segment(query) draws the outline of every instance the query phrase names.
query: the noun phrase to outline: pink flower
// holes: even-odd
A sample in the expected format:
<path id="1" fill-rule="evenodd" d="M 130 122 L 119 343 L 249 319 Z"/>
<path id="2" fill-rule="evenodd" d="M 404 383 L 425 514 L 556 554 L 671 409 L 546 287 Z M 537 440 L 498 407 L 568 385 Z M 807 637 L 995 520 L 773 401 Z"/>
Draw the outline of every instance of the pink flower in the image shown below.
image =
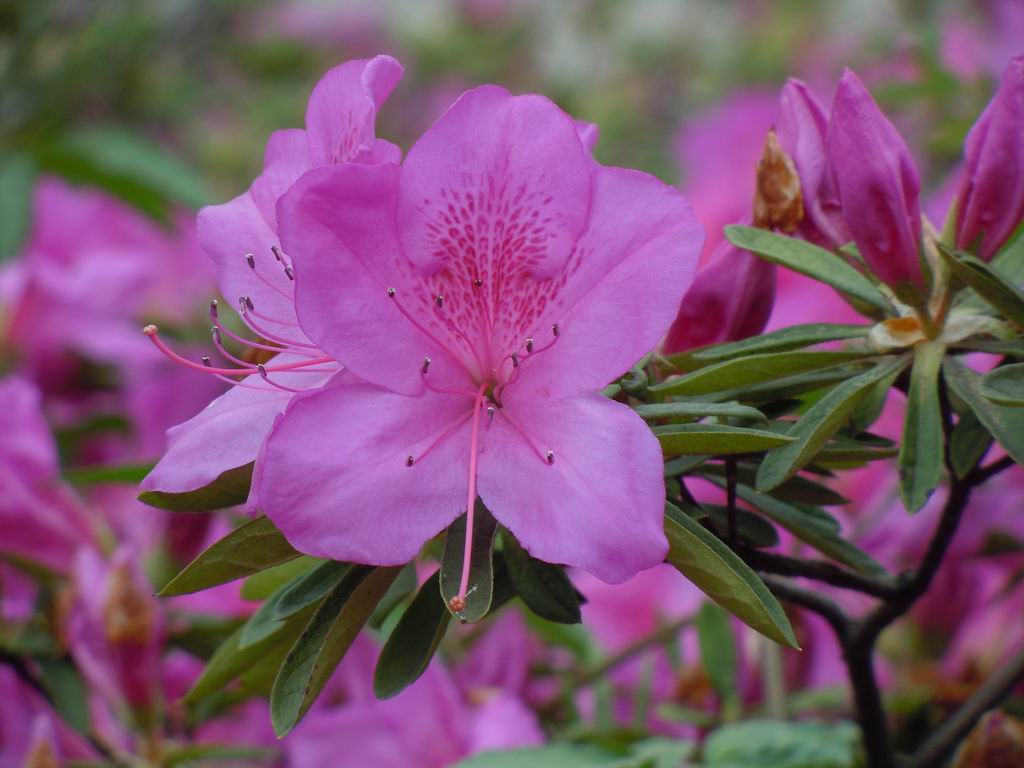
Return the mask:
<path id="1" fill-rule="evenodd" d="M 0 552 L 38 563 L 60 573 L 66 572 L 74 550 L 83 543 L 94 541 L 91 521 L 80 501 L 60 482 L 56 446 L 41 411 L 41 396 L 34 386 L 19 376 L 0 379 L 0 401 L 5 405 L 0 411 L 0 531 Z"/>
<path id="2" fill-rule="evenodd" d="M 956 241 L 959 248 L 975 249 L 979 257 L 989 261 L 1013 233 L 1024 215 L 1024 56 L 1011 61 L 1004 72 L 997 92 L 968 135 L 965 144 L 965 172 L 958 195 L 957 228 Z"/>
<path id="3" fill-rule="evenodd" d="M 65 725 L 39 693 L 21 680 L 12 669 L 6 666 L 0 666 L 0 768 L 23 768 L 27 766 L 64 765 L 63 761 L 92 760 L 98 756 L 81 736 Z"/>
<path id="4" fill-rule="evenodd" d="M 309 172 L 278 205 L 285 249 L 296 262 L 298 315 L 306 334 L 362 381 L 349 380 L 294 399 L 264 447 L 255 480 L 264 510 L 301 552 L 376 565 L 405 563 L 479 497 L 535 557 L 584 567 L 605 580 L 619 581 L 662 560 L 668 547 L 662 529 L 664 491 L 659 445 L 633 411 L 596 393 L 653 347 L 675 315 L 704 240 L 683 196 L 644 173 L 598 166 L 587 154 L 572 119 L 539 95 L 513 97 L 500 87 L 486 86 L 467 92 L 417 143 L 402 166 L 351 164 Z"/>
<path id="5" fill-rule="evenodd" d="M 253 462 L 276 417 L 298 391 L 323 385 L 339 368 L 301 331 L 295 316 L 292 263 L 281 250 L 275 208 L 277 200 L 301 174 L 312 168 L 350 161 L 364 162 L 397 161 L 401 153 L 396 146 L 374 137 L 375 114 L 401 76 L 402 68 L 392 57 L 380 56 L 373 59 L 347 62 L 329 71 L 312 91 L 306 114 L 306 130 L 291 129 L 274 132 L 267 145 L 264 169 L 248 191 L 228 203 L 203 209 L 198 218 L 199 239 L 216 265 L 222 293 L 233 307 L 237 301 L 242 319 L 255 335 L 269 343 L 251 342 L 231 332 L 221 321 L 216 301 L 210 306 L 215 345 L 233 367 L 222 369 L 177 358 L 180 363 L 223 377 L 224 373 L 251 375 L 251 379 L 237 385 L 193 418 L 169 431 L 167 453 L 143 483 L 143 489 L 180 493 L 207 485 L 224 471 Z M 253 350 L 279 354 L 262 369 L 229 353 L 223 345 L 224 336 Z M 157 335 L 154 327 L 152 339 L 169 354 Z"/>
<path id="6" fill-rule="evenodd" d="M 74 601 L 67 622 L 66 634 L 70 652 L 77 666 L 93 691 L 114 711 L 126 709 L 152 712 L 159 701 L 161 688 L 159 661 L 164 641 L 164 619 L 161 606 L 153 596 L 153 589 L 143 574 L 134 552 L 130 547 L 121 546 L 107 562 L 92 548 L 84 548 L 76 555 L 74 569 Z"/>
<path id="7" fill-rule="evenodd" d="M 838 86 L 826 138 L 827 155 L 839 196 L 843 219 L 868 266 L 888 285 L 909 284 L 921 288 L 925 284 L 920 262 L 921 220 L 919 200 L 920 180 L 911 155 L 899 133 L 885 117 L 864 86 L 852 71 L 846 70 Z"/>

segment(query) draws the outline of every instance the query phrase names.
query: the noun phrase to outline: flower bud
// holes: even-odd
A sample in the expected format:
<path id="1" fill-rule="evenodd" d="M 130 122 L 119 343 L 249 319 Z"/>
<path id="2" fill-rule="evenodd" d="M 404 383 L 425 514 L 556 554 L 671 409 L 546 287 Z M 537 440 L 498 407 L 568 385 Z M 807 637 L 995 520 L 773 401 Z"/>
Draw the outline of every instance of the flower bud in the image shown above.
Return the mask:
<path id="1" fill-rule="evenodd" d="M 862 256 L 870 269 L 890 286 L 910 285 L 922 290 L 925 286 L 919 251 L 921 242 L 920 179 L 909 150 L 893 125 L 887 120 L 862 83 L 852 71 L 847 70 L 840 80 L 826 137 L 826 152 L 838 192 L 843 218 Z"/>
<path id="2" fill-rule="evenodd" d="M 990 260 L 1010 237 L 1024 215 L 1024 56 L 1012 60 L 1002 76 L 997 92 L 969 133 L 965 142 L 965 173 L 957 198 L 958 208 L 956 238 L 957 247 L 975 251 L 979 258 Z"/>
<path id="3" fill-rule="evenodd" d="M 756 335 L 763 330 L 771 314 L 775 296 L 776 271 L 773 265 L 746 251 L 736 248 L 727 240 L 723 240 L 700 269 L 683 300 L 678 316 L 669 332 L 664 345 L 666 353 L 676 353 L 708 345 L 741 339 Z"/>
<path id="4" fill-rule="evenodd" d="M 841 216 L 837 190 L 827 160 L 825 142 L 828 120 L 827 112 L 807 86 L 799 80 L 790 79 L 780 94 L 778 136 L 780 145 L 792 158 L 798 173 L 802 192 L 805 217 L 799 233 L 809 240 L 830 249 L 836 248 L 849 242 L 851 238 Z"/>
<path id="5" fill-rule="evenodd" d="M 753 206 L 754 226 L 761 228 L 791 233 L 797 229 L 804 217 L 804 208 L 800 180 L 792 158 L 784 152 L 780 145 L 775 130 L 771 129 L 767 133 L 762 156 L 758 163 L 756 175 L 756 185 Z"/>

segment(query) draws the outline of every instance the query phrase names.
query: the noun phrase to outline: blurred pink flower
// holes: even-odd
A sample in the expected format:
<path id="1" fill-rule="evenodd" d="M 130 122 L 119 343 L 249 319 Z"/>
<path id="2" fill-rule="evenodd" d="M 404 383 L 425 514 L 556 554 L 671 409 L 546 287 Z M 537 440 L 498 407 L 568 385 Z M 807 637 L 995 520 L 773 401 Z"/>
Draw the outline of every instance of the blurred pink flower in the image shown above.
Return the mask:
<path id="1" fill-rule="evenodd" d="M 686 201 L 673 189 L 642 173 L 599 166 L 588 156 L 571 118 L 542 96 L 513 97 L 499 87 L 485 86 L 466 93 L 415 145 L 402 166 L 351 164 L 308 172 L 281 201 L 283 243 L 296 262 L 298 316 L 305 332 L 363 382 L 349 381 L 295 398 L 270 435 L 257 468 L 258 494 L 265 510 L 298 550 L 338 559 L 381 564 L 404 563 L 479 496 L 535 557 L 584 567 L 604 579 L 617 582 L 663 559 L 667 544 L 662 529 L 664 491 L 658 442 L 633 411 L 596 393 L 658 343 L 692 277 L 703 237 Z"/>
<path id="2" fill-rule="evenodd" d="M 296 320 L 292 279 L 294 275 L 288 256 L 280 251 L 276 210 L 277 200 L 301 174 L 312 168 L 353 161 L 370 163 L 400 160 L 401 152 L 396 146 L 374 137 L 374 125 L 377 112 L 403 73 L 400 64 L 389 56 L 379 56 L 373 59 L 347 62 L 329 71 L 313 89 L 306 112 L 306 129 L 276 130 L 267 144 L 264 170 L 247 191 L 228 203 L 203 209 L 198 216 L 199 239 L 216 265 L 222 293 L 233 307 L 237 301 L 241 318 L 254 334 L 270 343 L 254 343 L 236 335 L 222 324 L 215 301 L 211 306 L 215 343 L 226 359 L 241 365 L 239 372 L 257 373 L 256 365 L 226 354 L 221 344 L 222 334 L 256 351 L 279 352 L 267 369 L 296 367 L 294 371 L 254 377 L 235 386 L 188 421 L 168 431 L 169 450 L 143 482 L 143 489 L 170 492 L 188 491 L 208 484 L 223 472 L 254 461 L 274 421 L 297 391 L 323 385 L 338 368 L 335 364 L 317 366 L 311 373 L 300 369 L 324 355 L 305 335 Z M 221 370 L 207 366 L 208 373 Z"/>
<path id="3" fill-rule="evenodd" d="M 67 726 L 37 691 L 21 680 L 12 668 L 0 665 L 0 768 L 24 768 L 28 766 L 40 766 L 63 765 L 67 762 L 78 760 L 84 761 L 97 759 L 97 753 L 82 737 Z"/>

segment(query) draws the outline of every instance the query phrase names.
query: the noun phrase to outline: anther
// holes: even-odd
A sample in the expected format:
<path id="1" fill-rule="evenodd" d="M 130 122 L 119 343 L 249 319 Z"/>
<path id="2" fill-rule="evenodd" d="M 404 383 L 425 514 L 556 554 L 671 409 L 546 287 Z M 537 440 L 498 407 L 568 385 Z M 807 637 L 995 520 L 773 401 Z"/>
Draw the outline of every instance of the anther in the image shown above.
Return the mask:
<path id="1" fill-rule="evenodd" d="M 265 380 L 267 380 L 268 376 L 265 365 L 261 363 L 257 365 L 257 369 L 261 377 Z"/>
<path id="2" fill-rule="evenodd" d="M 549 465 L 553 465 L 555 460 L 555 455 L 553 451 L 549 450 L 544 457 Z"/>
<path id="3" fill-rule="evenodd" d="M 482 287 L 483 283 L 482 279 L 479 278 L 475 278 L 472 283 L 475 288 L 479 288 Z"/>
<path id="4" fill-rule="evenodd" d="M 294 281 L 294 272 L 291 266 L 285 266 L 284 271 L 286 275 L 290 281 Z"/>
<path id="5" fill-rule="evenodd" d="M 249 268 L 255 270 L 255 259 L 254 254 L 250 253 L 245 254 L 245 258 Z"/>
<path id="6" fill-rule="evenodd" d="M 488 427 L 492 423 L 496 412 L 494 406 L 488 406 L 486 410 L 487 415 L 488 419 Z"/>
<path id="7" fill-rule="evenodd" d="M 389 298 L 394 298 L 396 294 L 395 288 L 391 287 L 390 286 L 387 290 L 387 294 Z"/>
<path id="8" fill-rule="evenodd" d="M 273 254 L 277 261 L 284 263 L 284 259 L 281 251 L 278 245 L 272 245 L 271 250 Z"/>
<path id="9" fill-rule="evenodd" d="M 444 296 L 439 294 L 435 298 L 435 303 L 438 309 L 442 309 L 444 302 Z"/>
<path id="10" fill-rule="evenodd" d="M 412 455 L 408 455 L 406 459 L 405 464 L 407 467 L 411 467 L 414 465 L 415 461 L 414 457 Z"/>
<path id="11" fill-rule="evenodd" d="M 511 355 L 511 360 L 514 368 L 519 368 L 519 358 L 517 352 L 513 352 Z"/>
<path id="12" fill-rule="evenodd" d="M 211 328 L 211 334 L 215 343 L 220 345 L 222 341 L 220 330 L 216 325 Z"/>
<path id="13" fill-rule="evenodd" d="M 211 319 L 217 319 L 218 315 L 218 302 L 216 299 L 212 299 L 210 303 L 210 307 L 209 311 Z"/>
<path id="14" fill-rule="evenodd" d="M 552 332 L 553 336 L 557 338 L 560 334 L 560 328 L 558 323 L 554 323 L 552 326 Z"/>
<path id="15" fill-rule="evenodd" d="M 209 356 L 203 356 L 201 359 L 202 364 L 206 367 L 212 367 L 212 364 Z"/>
<path id="16" fill-rule="evenodd" d="M 143 329 L 143 333 L 148 336 L 154 336 L 158 331 L 158 327 L 153 324 L 148 324 Z"/>
<path id="17" fill-rule="evenodd" d="M 431 361 L 429 357 L 425 357 L 421 369 L 421 374 L 426 375 L 428 371 Z"/>
<path id="18" fill-rule="evenodd" d="M 246 309 L 250 310 L 254 310 L 254 303 L 249 295 L 244 297 L 244 305 Z"/>
<path id="19" fill-rule="evenodd" d="M 534 344 L 533 338 L 527 338 L 525 344 L 526 351 L 529 353 L 532 353 Z"/>

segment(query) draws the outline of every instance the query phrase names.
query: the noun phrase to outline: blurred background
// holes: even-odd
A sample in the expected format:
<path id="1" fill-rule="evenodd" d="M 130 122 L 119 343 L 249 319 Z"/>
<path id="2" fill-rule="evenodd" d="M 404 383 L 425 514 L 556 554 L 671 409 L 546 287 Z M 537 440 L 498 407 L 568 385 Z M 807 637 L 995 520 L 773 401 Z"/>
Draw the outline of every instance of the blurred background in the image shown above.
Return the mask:
<path id="1" fill-rule="evenodd" d="M 260 171 L 266 138 L 277 128 L 301 127 L 309 92 L 326 70 L 345 60 L 388 52 L 402 62 L 406 74 L 377 119 L 377 133 L 407 149 L 462 91 L 484 82 L 547 95 L 570 113 L 600 127 L 595 155 L 604 164 L 641 168 L 683 188 L 714 241 L 750 208 L 755 165 L 787 77 L 800 77 L 827 103 L 844 66 L 855 69 L 907 140 L 922 172 L 928 211 L 940 225 L 965 138 L 1007 61 L 1024 45 L 1024 3 L 1017 0 L 620 0 L 150 0 L 0 0 L 0 498 L 0 652 L 66 662 L 67 580 L 81 592 L 133 562 L 143 583 L 158 586 L 228 526 L 210 515 L 174 516 L 138 504 L 135 485 L 165 448 L 165 430 L 197 413 L 223 386 L 159 358 L 138 330 L 156 320 L 185 351 L 207 345 L 206 306 L 217 293 L 212 268 L 194 238 L 194 211 L 241 194 Z M 682 734 L 737 718 L 741 709 L 760 713 L 773 687 L 752 669 L 784 671 L 791 699 L 769 711 L 847 717 L 841 660 L 824 627 L 806 616 L 796 622 L 805 654 L 770 657 L 751 633 L 705 613 L 703 641 L 692 635 L 677 647 L 661 639 L 667 621 L 676 635 L 701 609 L 702 597 L 677 577 L 655 569 L 616 591 L 580 575 L 586 628 L 566 628 L 507 612 L 483 652 L 463 633 L 446 650 L 466 707 L 438 714 L 465 719 L 483 706 L 475 690 L 510 689 L 530 706 L 521 735 L 488 745 L 537 743 L 545 732 L 583 738 L 595 728 Z M 988 511 L 960 551 L 975 593 L 951 581 L 886 650 L 888 658 L 908 662 L 882 671 L 905 723 L 898 737 L 914 744 L 946 707 L 962 701 L 1024 629 L 1004 633 L 1001 622 L 1020 615 L 1022 534 L 998 530 L 1001 511 L 1020 497 L 1020 476 L 1010 495 L 997 488 L 979 504 Z M 149 605 L 145 630 L 155 636 L 169 732 L 180 741 L 192 726 L 177 729 L 174 706 L 218 641 L 258 604 L 236 588 L 226 593 Z M 843 519 L 862 546 L 894 567 L 913 560 L 930 518 L 906 519 L 895 498 L 891 466 L 886 476 L 843 492 L 860 503 Z M 32 718 L 4 710 L 0 695 L 0 767 L 24 765 L 20 758 L 40 743 Z M 814 320 L 820 306 L 782 277 L 772 326 Z M 90 701 L 115 673 L 88 660 L 111 658 L 110 632 L 100 649 L 71 649 L 72 669 L 84 670 Z M 337 745 L 311 726 L 293 738 L 289 765 L 320 765 Z M 785 736 L 837 750 L 836 767 L 847 766 L 853 738 L 847 723 L 839 730 Z M 253 702 L 252 727 L 217 732 L 233 743 L 268 743 L 265 702 Z M 556 716 L 551 705 L 568 678 L 581 718 Z M 716 631 L 736 651 L 687 665 L 680 654 L 707 655 Z M 34 696 L 0 666 L 0 689 L 26 702 Z M 101 739 L 139 753 L 146 750 L 115 728 Z M 997 608 L 974 623 L 973 612 L 986 600 Z M 88 715 L 60 713 L 89 733 Z M 439 749 L 441 766 L 469 753 Z M 83 541 L 104 554 L 98 561 L 81 554 Z M 1009 551 L 1017 559 L 975 561 L 977 553 L 1002 557 Z M 87 606 L 81 606 L 79 629 L 89 626 Z M 50 707 L 35 698 L 29 714 Z"/>

